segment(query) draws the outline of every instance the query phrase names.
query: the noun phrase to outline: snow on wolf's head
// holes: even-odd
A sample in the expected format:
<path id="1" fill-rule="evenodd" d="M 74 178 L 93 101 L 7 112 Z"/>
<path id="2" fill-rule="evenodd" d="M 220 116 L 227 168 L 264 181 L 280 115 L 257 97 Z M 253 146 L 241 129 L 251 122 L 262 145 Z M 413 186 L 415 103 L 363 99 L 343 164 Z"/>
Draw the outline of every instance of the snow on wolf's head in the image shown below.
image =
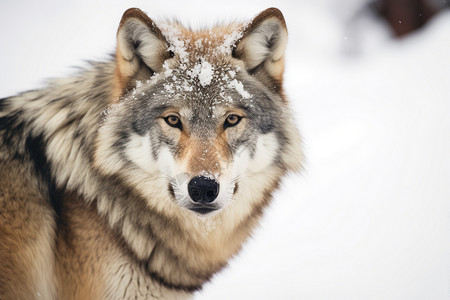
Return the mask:
<path id="1" fill-rule="evenodd" d="M 268 200 L 268 195 L 276 187 L 281 176 L 287 171 L 299 169 L 301 157 L 299 135 L 293 123 L 282 87 L 287 30 L 283 16 L 278 9 L 270 8 L 260 14 L 249 23 L 215 27 L 207 30 L 192 31 L 177 23 L 155 23 L 139 9 L 128 9 L 120 22 L 117 38 L 115 85 L 115 97 L 105 114 L 97 141 L 95 164 L 105 174 L 120 176 L 144 196 L 150 206 L 171 215 L 204 216 L 226 213 L 238 218 L 260 210 Z"/>

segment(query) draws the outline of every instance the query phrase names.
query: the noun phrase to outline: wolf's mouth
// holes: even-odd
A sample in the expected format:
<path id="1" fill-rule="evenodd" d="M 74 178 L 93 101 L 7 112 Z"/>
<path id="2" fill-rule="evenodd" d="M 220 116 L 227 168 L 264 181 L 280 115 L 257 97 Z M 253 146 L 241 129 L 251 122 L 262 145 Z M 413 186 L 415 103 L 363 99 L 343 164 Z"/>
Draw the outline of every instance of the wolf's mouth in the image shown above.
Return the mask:
<path id="1" fill-rule="evenodd" d="M 192 207 L 188 207 L 188 209 L 200 215 L 202 215 L 204 216 L 218 210 L 218 208 L 213 206 L 194 206 Z"/>

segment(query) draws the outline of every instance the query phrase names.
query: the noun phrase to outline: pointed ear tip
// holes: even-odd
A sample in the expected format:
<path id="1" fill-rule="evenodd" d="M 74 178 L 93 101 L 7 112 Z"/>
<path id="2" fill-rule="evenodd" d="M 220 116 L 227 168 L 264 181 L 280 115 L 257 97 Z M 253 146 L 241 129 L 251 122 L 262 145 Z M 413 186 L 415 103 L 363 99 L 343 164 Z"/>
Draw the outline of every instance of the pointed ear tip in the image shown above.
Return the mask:
<path id="1" fill-rule="evenodd" d="M 257 17 L 252 21 L 255 23 L 259 23 L 269 18 L 275 17 L 275 18 L 279 19 L 284 28 L 288 27 L 286 25 L 285 19 L 280 9 L 273 7 L 271 7 L 266 9 L 257 15 Z"/>
<path id="2" fill-rule="evenodd" d="M 134 15 L 140 14 L 144 14 L 144 13 L 141 9 L 134 7 L 130 8 L 128 8 L 123 14 L 122 18 Z"/>
<path id="3" fill-rule="evenodd" d="M 149 19 L 148 15 L 143 11 L 141 9 L 133 7 L 126 10 L 123 14 L 121 20 L 121 26 L 124 22 L 124 21 L 128 19 L 129 18 L 134 18 L 142 20 L 148 21 Z"/>
<path id="4" fill-rule="evenodd" d="M 279 9 L 275 7 L 270 7 L 263 11 L 263 12 L 267 12 L 268 15 L 277 15 L 283 17 L 283 15 L 280 9 Z"/>

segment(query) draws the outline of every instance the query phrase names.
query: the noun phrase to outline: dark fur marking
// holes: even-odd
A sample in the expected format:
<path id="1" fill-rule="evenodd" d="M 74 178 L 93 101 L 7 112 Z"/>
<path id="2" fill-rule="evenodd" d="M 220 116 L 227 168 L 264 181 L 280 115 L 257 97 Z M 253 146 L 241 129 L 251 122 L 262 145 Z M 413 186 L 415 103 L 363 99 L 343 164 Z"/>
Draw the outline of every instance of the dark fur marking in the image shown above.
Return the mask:
<path id="1" fill-rule="evenodd" d="M 137 56 L 139 62 L 139 66 L 140 66 L 136 72 L 132 77 L 133 78 L 138 78 L 139 73 L 141 73 L 143 71 L 148 71 L 150 74 L 150 76 L 153 76 L 155 72 L 154 71 L 151 67 L 146 64 L 145 63 L 142 58 L 138 55 Z"/>
<path id="2" fill-rule="evenodd" d="M 62 190 L 58 189 L 54 180 L 51 173 L 51 164 L 47 158 L 45 145 L 45 141 L 43 135 L 41 135 L 34 137 L 30 135 L 26 138 L 25 147 L 28 156 L 33 163 L 36 173 L 39 175 L 46 185 L 47 189 L 46 191 L 41 191 L 44 195 L 48 194 L 48 197 L 57 217 L 61 216 L 61 206 Z"/>
<path id="3" fill-rule="evenodd" d="M 2 139 L 4 145 L 12 147 L 18 147 L 14 143 L 16 138 L 18 141 L 23 134 L 25 125 L 25 124 L 20 117 L 23 111 L 18 111 L 5 116 L 0 118 L 0 131 L 4 131 Z"/>
<path id="4" fill-rule="evenodd" d="M 244 135 L 234 141 L 230 144 L 229 145 L 229 149 L 234 153 L 236 152 L 239 147 L 245 144 L 247 147 L 251 146 L 249 142 L 250 142 L 250 138 L 246 135 Z"/>
<path id="5" fill-rule="evenodd" d="M 140 120 L 135 120 L 137 121 L 132 122 L 132 128 L 133 132 L 134 132 L 141 136 L 145 135 L 146 131 L 146 130 L 145 126 L 141 126 L 143 125 L 141 121 L 140 123 Z"/>
<path id="6" fill-rule="evenodd" d="M 180 291 L 191 292 L 191 293 L 202 289 L 202 285 L 183 285 L 171 283 L 167 281 L 161 276 L 156 272 L 154 272 L 148 271 L 147 273 L 150 277 L 161 285 L 169 289 L 172 289 Z"/>
<path id="7" fill-rule="evenodd" d="M 262 134 L 266 134 L 273 131 L 275 128 L 275 120 L 271 117 L 272 113 L 268 113 L 268 111 L 274 111 L 273 107 L 270 107 L 272 102 L 271 98 L 267 95 L 264 95 L 266 99 L 261 99 L 261 101 L 267 101 L 268 104 L 263 106 L 259 110 L 259 112 L 256 112 L 258 109 L 245 106 L 246 105 L 239 105 L 238 107 L 243 110 L 246 111 L 249 116 L 262 116 L 258 118 L 249 118 L 249 120 L 255 124 Z M 264 109 L 265 111 L 260 112 Z"/>
<path id="8" fill-rule="evenodd" d="M 117 150 L 122 151 L 126 148 L 125 147 L 129 140 L 129 136 L 127 132 L 125 131 L 121 131 L 117 134 L 119 135 L 119 139 L 118 139 L 113 143 L 112 147 L 116 149 Z"/>
<path id="9" fill-rule="evenodd" d="M 248 73 L 252 76 L 256 77 L 260 77 L 261 79 L 260 81 L 266 85 L 270 90 L 280 95 L 282 95 L 282 85 L 281 81 L 274 78 L 266 71 L 265 64 L 267 62 L 267 58 L 260 63 L 260 64 L 249 70 L 248 69 Z"/>
<path id="10" fill-rule="evenodd" d="M 141 40 L 137 40 L 133 41 L 133 48 L 136 50 L 138 50 L 139 47 L 142 42 Z"/>
<path id="11" fill-rule="evenodd" d="M 132 130 L 141 136 L 145 135 L 146 132 L 150 130 L 153 125 L 156 124 L 156 119 L 161 116 L 162 113 L 170 107 L 167 105 L 162 105 L 154 107 L 148 108 L 147 101 L 142 101 L 145 105 L 138 105 L 133 108 L 133 113 L 134 119 L 132 123 Z"/>
<path id="12" fill-rule="evenodd" d="M 3 98 L 1 99 L 0 100 L 0 111 L 4 111 L 5 109 L 8 105 L 7 100 L 9 100 L 9 98 Z"/>
<path id="13" fill-rule="evenodd" d="M 261 133 L 265 134 L 271 132 L 272 132 L 275 127 L 273 123 L 266 122 L 262 122 L 258 124 L 259 128 L 261 132 Z"/>
<path id="14" fill-rule="evenodd" d="M 56 98 L 52 100 L 49 101 L 48 104 L 52 104 L 58 102 L 59 102 L 66 99 L 65 97 L 60 97 Z"/>
<path id="15" fill-rule="evenodd" d="M 271 38 L 266 39 L 266 47 L 272 50 L 273 46 L 277 44 L 279 41 L 279 31 L 283 29 L 280 29 L 278 24 L 274 24 L 271 26 L 271 30 L 273 31 L 271 36 L 269 37 Z"/>
<path id="16" fill-rule="evenodd" d="M 236 194 L 239 189 L 239 187 L 238 183 L 236 183 L 234 189 L 233 194 Z"/>
<path id="17" fill-rule="evenodd" d="M 104 91 L 97 91 L 97 92 L 92 94 L 91 99 L 109 99 L 111 96 L 110 92 Z M 103 80 L 99 78 L 99 83 L 100 81 L 103 85 L 103 81 L 108 80 L 108 78 L 104 78 Z M 92 87 L 95 88 L 96 88 L 96 86 Z"/>
<path id="18" fill-rule="evenodd" d="M 168 187 L 169 194 L 173 197 L 174 200 L 176 197 L 176 196 L 173 188 L 171 184 L 169 182 Z"/>
<path id="19" fill-rule="evenodd" d="M 74 131 L 72 137 L 73 135 L 73 139 L 77 139 L 78 137 L 82 136 L 83 132 L 83 130 L 78 127 L 76 127 L 78 128 Z M 80 143 L 83 145 L 84 143 L 85 142 Z"/>
<path id="20" fill-rule="evenodd" d="M 131 270 L 131 275 L 128 283 L 124 291 L 123 298 L 125 299 L 127 292 L 127 291 L 129 287 L 132 283 L 133 278 L 134 274 L 134 270 L 132 268 Z"/>
<path id="21" fill-rule="evenodd" d="M 175 145 L 176 145 L 174 141 L 171 140 L 171 139 L 164 136 L 159 136 L 157 139 L 151 140 L 151 148 L 153 159 L 157 160 L 158 159 L 161 146 L 161 144 L 167 145 L 169 147 L 170 151 L 176 155 L 177 153 Z"/>

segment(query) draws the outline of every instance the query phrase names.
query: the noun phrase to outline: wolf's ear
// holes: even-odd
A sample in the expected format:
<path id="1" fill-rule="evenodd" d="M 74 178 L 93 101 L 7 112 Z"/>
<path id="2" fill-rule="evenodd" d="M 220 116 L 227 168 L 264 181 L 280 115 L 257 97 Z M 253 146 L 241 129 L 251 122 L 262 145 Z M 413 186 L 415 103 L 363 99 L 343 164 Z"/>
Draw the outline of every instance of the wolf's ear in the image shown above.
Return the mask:
<path id="1" fill-rule="evenodd" d="M 148 16 L 142 10 L 135 8 L 130 8 L 124 13 L 120 23 L 117 35 L 116 62 L 117 60 L 116 78 L 120 92 L 132 86 L 136 80 L 148 79 L 154 72 L 161 72 L 164 61 L 171 56 L 169 55 L 167 42 L 160 30 Z"/>
<path id="2" fill-rule="evenodd" d="M 246 29 L 244 30 L 242 38 L 238 42 L 234 52 L 234 57 L 244 61 L 247 70 L 250 74 L 259 75 L 265 84 L 275 84 L 274 88 L 277 89 L 281 88 L 281 83 L 283 78 L 284 64 L 284 56 L 287 39 L 287 29 L 285 21 L 281 11 L 276 8 L 270 8 L 265 10 L 255 17 Z"/>

